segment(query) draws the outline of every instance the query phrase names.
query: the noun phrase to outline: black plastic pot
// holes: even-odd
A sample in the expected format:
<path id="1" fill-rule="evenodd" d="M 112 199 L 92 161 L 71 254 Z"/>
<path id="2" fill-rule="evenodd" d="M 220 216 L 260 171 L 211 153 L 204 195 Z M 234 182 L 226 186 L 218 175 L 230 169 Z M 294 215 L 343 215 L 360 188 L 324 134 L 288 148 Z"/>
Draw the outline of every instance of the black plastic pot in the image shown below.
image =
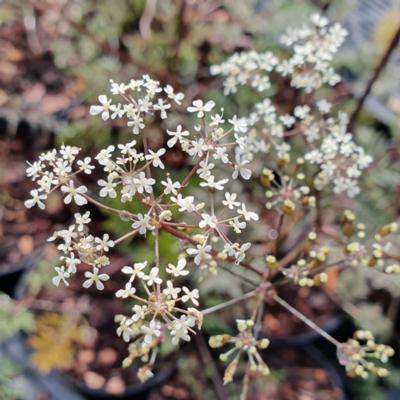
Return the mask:
<path id="1" fill-rule="evenodd" d="M 88 400 L 134 400 L 146 399 L 151 392 L 166 383 L 173 374 L 175 369 L 171 366 L 166 366 L 165 368 L 155 373 L 153 377 L 144 382 L 131 385 L 126 387 L 125 392 L 121 394 L 111 394 L 102 389 L 93 389 L 67 375 L 63 375 L 64 380 L 68 383 L 68 386 L 73 388 L 81 395 Z"/>
<path id="2" fill-rule="evenodd" d="M 347 396 L 345 390 L 344 374 L 343 373 L 344 369 L 336 361 L 336 357 L 334 361 L 329 358 L 314 346 L 306 346 L 305 351 L 307 354 L 315 363 L 326 371 L 329 377 L 329 379 L 333 387 L 340 391 L 340 396 L 337 400 L 347 400 Z M 338 372 L 338 367 L 341 368 L 342 373 Z"/>
<path id="3" fill-rule="evenodd" d="M 11 297 L 14 298 L 18 297 L 18 289 L 20 286 L 21 280 L 25 273 L 26 273 L 36 266 L 40 260 L 43 251 L 43 247 L 41 247 L 36 250 L 28 257 L 21 262 L 15 265 L 10 265 L 6 267 L 5 271 L 0 271 L 0 291 L 1 291 L 7 294 Z"/>
<path id="4" fill-rule="evenodd" d="M 270 345 L 273 347 L 300 347 L 312 345 L 324 339 L 316 332 L 310 329 L 310 330 L 303 333 L 289 336 L 281 337 L 275 337 L 267 335 L 270 341 Z M 344 324 L 345 320 L 344 316 L 342 314 L 338 314 L 332 317 L 319 327 L 329 334 L 335 334 L 335 332 L 339 331 Z"/>
<path id="5" fill-rule="evenodd" d="M 64 373 L 55 371 L 48 375 L 44 375 L 38 372 L 30 363 L 30 352 L 26 344 L 26 335 L 20 334 L 13 337 L 0 343 L 0 364 L 2 350 L 9 358 L 19 365 L 24 372 L 26 378 L 30 381 L 32 385 L 39 388 L 47 393 L 52 400 L 143 400 L 147 399 L 150 393 L 158 388 L 169 380 L 175 370 L 172 364 L 166 366 L 159 371 L 155 372 L 153 377 L 143 383 L 139 383 L 128 386 L 123 394 L 119 395 L 115 395 L 108 393 L 104 390 L 98 390 L 92 389 L 79 381 Z"/>

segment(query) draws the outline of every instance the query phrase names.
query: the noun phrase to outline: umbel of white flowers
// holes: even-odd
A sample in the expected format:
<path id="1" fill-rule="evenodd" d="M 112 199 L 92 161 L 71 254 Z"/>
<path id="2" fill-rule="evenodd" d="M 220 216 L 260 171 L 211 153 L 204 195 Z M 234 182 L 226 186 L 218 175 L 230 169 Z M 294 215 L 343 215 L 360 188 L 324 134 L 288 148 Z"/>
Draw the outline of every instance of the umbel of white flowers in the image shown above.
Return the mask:
<path id="1" fill-rule="evenodd" d="M 185 95 L 146 76 L 124 83 L 111 82 L 110 94 L 99 95 L 99 104 L 91 106 L 90 113 L 106 120 L 121 119 L 138 139 L 102 149 L 93 160 L 89 157 L 79 158 L 80 148 L 67 145 L 44 153 L 28 167 L 27 174 L 37 186 L 25 204 L 29 208 L 36 205 L 44 210 L 46 198 L 59 188 L 66 204 L 75 203 L 79 208 L 91 203 L 130 222 L 131 230 L 117 239 L 106 233 L 100 237 L 92 235 L 89 228 L 91 217 L 89 211 L 76 212 L 71 226 L 54 233 L 50 240 L 55 241 L 61 256 L 61 265 L 56 267 L 55 285 L 65 284 L 86 263 L 83 287 L 103 290 L 110 278 L 104 269 L 110 262 L 108 254 L 113 247 L 135 235 L 154 236 L 154 261 L 142 260 L 121 268 L 128 281 L 116 293 L 117 297 L 135 302 L 128 315 L 117 315 L 118 333 L 129 345 L 129 354 L 123 365 L 128 366 L 138 357 L 145 363 L 138 373 L 141 380 L 151 377 L 160 343 L 170 339 L 174 345 L 190 340 L 196 329 L 200 329 L 205 311 L 200 308 L 200 293 L 195 279 L 199 271 L 205 275 L 218 273 L 219 266 L 237 264 L 259 275 L 261 288 L 264 283 L 264 274 L 252 265 L 245 263 L 246 253 L 252 245 L 241 233 L 259 218 L 258 205 L 250 206 L 244 193 L 237 193 L 241 181 L 251 179 L 252 175 L 262 175 L 268 185 L 274 180 L 274 171 L 262 168 L 266 155 L 280 165 L 289 164 L 291 149 L 287 136 L 298 135 L 304 142 L 304 155 L 296 161 L 298 168 L 309 166 L 313 172 L 315 190 L 322 190 L 332 185 L 335 192 L 354 196 L 358 191 L 358 179 L 371 160 L 346 131 L 347 117 L 342 113 L 330 115 L 331 103 L 315 94 L 316 105 L 298 104 L 292 114 L 281 114 L 267 94 L 247 116 L 225 116 L 223 109 L 217 110 L 215 102 L 196 99 L 188 106 L 184 105 Z M 270 74 L 274 72 L 290 78 L 292 86 L 310 93 L 325 84 L 333 85 L 340 80 L 329 63 L 347 34 L 338 24 L 329 25 L 325 17 L 313 16 L 310 26 L 289 30 L 281 40 L 293 51 L 291 57 L 281 60 L 269 52 L 260 54 L 253 51 L 236 54 L 222 64 L 211 68 L 212 73 L 224 75 L 225 94 L 236 92 L 240 85 L 249 85 L 264 94 L 270 86 Z M 253 316 L 238 324 L 240 333 L 236 338 L 225 336 L 213 341 L 214 347 L 232 342 L 239 349 L 227 375 L 227 382 L 232 378 L 237 359 L 244 351 L 257 372 L 269 372 L 257 350 L 267 347 L 268 339 L 258 339 L 254 324 L 263 302 L 261 296 Z M 297 204 L 313 207 L 314 203 L 310 187 L 304 183 L 304 174 L 299 172 L 293 177 L 285 176 L 280 187 L 275 186 L 267 192 L 267 209 L 286 214 L 292 212 Z M 176 180 L 164 164 L 164 156 L 172 147 L 178 147 L 187 155 L 192 167 L 183 179 Z M 166 146 L 149 149 L 145 127 L 156 115 L 164 121 L 166 130 Z M 179 241 L 181 252 L 175 263 L 166 265 L 160 252 L 159 231 L 169 233 Z M 83 183 L 83 175 L 90 175 L 96 167 L 104 175 L 98 182 L 98 198 L 94 198 Z M 124 209 L 116 209 L 102 202 L 117 198 L 126 203 L 138 198 L 143 211 L 134 213 Z M 300 274 L 289 268 L 285 274 L 296 283 L 311 285 L 317 282 L 303 273 L 308 260 L 295 267 Z M 175 123 L 177 117 L 168 119 L 174 108 L 187 112 L 194 122 L 192 126 Z M 309 254 L 310 263 L 324 263 L 328 254 L 322 249 Z M 269 255 L 266 266 L 279 264 Z M 239 299 L 254 297 L 259 292 L 255 290 Z M 325 275 L 319 274 L 319 284 L 325 280 Z M 316 235 L 310 235 L 310 241 L 315 243 Z"/>

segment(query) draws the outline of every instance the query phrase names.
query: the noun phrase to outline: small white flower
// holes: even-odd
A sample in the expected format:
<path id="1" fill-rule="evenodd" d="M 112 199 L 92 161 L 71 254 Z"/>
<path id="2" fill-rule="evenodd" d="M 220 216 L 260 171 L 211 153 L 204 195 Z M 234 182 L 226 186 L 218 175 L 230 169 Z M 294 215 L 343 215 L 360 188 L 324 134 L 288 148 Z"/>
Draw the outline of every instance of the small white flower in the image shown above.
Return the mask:
<path id="1" fill-rule="evenodd" d="M 104 290 L 104 286 L 103 281 L 107 281 L 111 278 L 106 274 L 98 274 L 99 270 L 96 266 L 95 268 L 94 266 L 93 271 L 94 272 L 86 271 L 84 275 L 88 279 L 83 282 L 83 286 L 84 288 L 88 288 L 92 286 L 94 282 L 96 284 L 95 285 L 98 290 Z"/>
<path id="2" fill-rule="evenodd" d="M 85 194 L 87 192 L 87 188 L 84 186 L 80 186 L 76 188 L 75 187 L 74 183 L 71 179 L 68 183 L 68 186 L 66 185 L 61 186 L 61 190 L 62 192 L 67 194 L 65 198 L 64 199 L 64 203 L 66 204 L 70 204 L 72 200 L 73 199 L 76 204 L 80 206 L 87 204 L 86 198 L 81 194 Z"/>
<path id="3" fill-rule="evenodd" d="M 154 229 L 150 222 L 151 219 L 149 215 L 144 215 L 140 213 L 136 215 L 138 220 L 133 222 L 132 226 L 134 229 L 138 229 L 140 234 L 145 235 L 146 235 L 147 230 L 152 230 Z"/>
<path id="4" fill-rule="evenodd" d="M 85 157 L 84 160 L 78 160 L 77 163 L 81 170 L 86 174 L 91 174 L 92 170 L 95 168 L 92 164 L 91 166 L 91 158 L 89 157 Z"/>
<path id="5" fill-rule="evenodd" d="M 165 186 L 164 192 L 166 195 L 171 194 L 176 195 L 178 194 L 178 190 L 181 188 L 181 184 L 178 182 L 174 182 L 168 177 L 166 181 L 161 181 L 161 183 L 164 187 Z"/>
<path id="6" fill-rule="evenodd" d="M 178 298 L 178 294 L 181 292 L 181 288 L 174 288 L 173 285 L 172 281 L 169 280 L 166 282 L 168 287 L 163 290 L 163 294 L 173 299 L 177 299 Z"/>
<path id="7" fill-rule="evenodd" d="M 211 215 L 206 213 L 202 213 L 204 214 L 201 214 L 202 219 L 199 224 L 200 229 L 201 228 L 205 228 L 207 226 L 211 228 L 211 229 L 215 229 L 216 228 L 218 224 L 218 220 L 215 215 Z"/>
<path id="8" fill-rule="evenodd" d="M 111 102 L 112 100 L 107 98 L 107 96 L 103 94 L 98 97 L 98 99 L 100 103 L 100 105 L 92 105 L 90 108 L 90 114 L 93 115 L 97 115 L 101 113 L 101 117 L 105 122 L 110 116 Z"/>
<path id="9" fill-rule="evenodd" d="M 182 289 L 185 294 L 185 295 L 182 296 L 182 300 L 185 304 L 188 301 L 190 301 L 197 306 L 199 306 L 199 302 L 197 300 L 199 297 L 199 293 L 198 289 L 194 289 L 191 291 L 186 287 L 184 286 Z"/>
<path id="10" fill-rule="evenodd" d="M 237 179 L 239 175 L 239 173 L 241 177 L 246 180 L 250 179 L 251 175 L 251 171 L 250 169 L 245 167 L 248 163 L 249 165 L 249 160 L 246 160 L 243 156 L 238 153 L 236 153 L 235 160 L 235 165 L 234 170 L 232 174 L 232 179 Z"/>
<path id="11" fill-rule="evenodd" d="M 157 267 L 153 267 L 150 271 L 148 275 L 144 275 L 143 278 L 147 283 L 148 286 L 150 286 L 154 284 L 160 284 L 162 283 L 162 279 L 159 276 L 159 270 Z"/>
<path id="12" fill-rule="evenodd" d="M 198 244 L 195 248 L 190 248 L 186 249 L 186 251 L 189 255 L 194 256 L 194 260 L 195 264 L 200 266 L 203 262 L 211 259 L 211 255 L 209 254 L 211 250 L 212 249 L 210 245 L 203 244 L 203 245 Z"/>
<path id="13" fill-rule="evenodd" d="M 64 266 L 60 266 L 62 267 L 55 267 L 55 272 L 56 270 L 57 274 L 56 276 L 52 278 L 52 283 L 56 286 L 58 287 L 62 281 L 66 286 L 69 286 L 69 284 L 67 280 L 68 277 L 69 279 L 70 274 L 67 270 L 66 272 Z"/>
<path id="14" fill-rule="evenodd" d="M 121 271 L 125 274 L 130 275 L 129 283 L 130 282 L 132 282 L 136 277 L 136 276 L 141 279 L 143 278 L 145 274 L 144 274 L 143 270 L 147 267 L 147 261 L 140 263 L 134 263 L 133 268 L 129 266 L 124 266 Z"/>
<path id="15" fill-rule="evenodd" d="M 39 193 L 37 189 L 36 191 L 35 189 L 30 191 L 30 196 L 31 194 L 32 198 L 25 201 L 24 203 L 25 207 L 30 208 L 35 207 L 33 206 L 38 205 L 39 208 L 43 210 L 45 209 L 45 204 L 41 201 L 47 199 L 47 196 L 48 195 Z"/>
<path id="16" fill-rule="evenodd" d="M 71 253 L 70 257 L 66 257 L 65 260 L 66 265 L 67 267 L 67 271 L 69 274 L 73 274 L 76 273 L 77 269 L 76 266 L 80 264 L 81 264 L 81 260 L 79 258 L 75 258 L 75 257 L 74 253 Z"/>
<path id="17" fill-rule="evenodd" d="M 176 266 L 175 266 L 172 264 L 168 264 L 168 267 L 166 268 L 166 272 L 174 276 L 175 277 L 183 276 L 187 276 L 189 273 L 189 271 L 185 269 L 187 262 L 185 258 L 180 258 L 178 261 Z"/>
<path id="18" fill-rule="evenodd" d="M 247 132 L 248 126 L 247 122 L 245 118 L 239 118 L 235 115 L 230 119 L 227 121 L 233 126 L 233 130 L 236 132 L 243 133 Z"/>
<path id="19" fill-rule="evenodd" d="M 143 325 L 141 326 L 141 330 L 144 334 L 145 335 L 143 340 L 145 344 L 150 344 L 153 340 L 154 336 L 155 337 L 157 338 L 161 336 L 161 331 L 160 324 L 157 320 L 152 320 L 149 325 L 150 326 Z"/>
<path id="20" fill-rule="evenodd" d="M 228 192 L 226 192 L 225 195 L 225 200 L 222 201 L 222 204 L 226 206 L 231 210 L 232 210 L 235 208 L 240 206 L 240 202 L 235 201 L 237 197 L 237 194 L 234 193 L 232 194 Z"/>
<path id="21" fill-rule="evenodd" d="M 185 130 L 182 130 L 182 125 L 178 125 L 176 129 L 176 131 L 167 130 L 167 134 L 170 136 L 173 136 L 167 142 L 167 146 L 170 148 L 172 148 L 177 142 L 182 140 L 183 138 L 188 136 L 190 135 L 189 131 Z"/>
<path id="22" fill-rule="evenodd" d="M 99 251 L 103 251 L 108 252 L 111 247 L 114 247 L 114 241 L 110 240 L 110 238 L 109 234 L 105 233 L 102 238 L 95 237 L 95 243 L 97 243 L 96 249 Z"/>
<path id="23" fill-rule="evenodd" d="M 115 198 L 117 197 L 117 193 L 115 190 L 115 186 L 116 188 L 117 184 L 114 180 L 114 174 L 110 174 L 107 178 L 107 181 L 106 181 L 102 179 L 97 182 L 99 186 L 103 187 L 102 188 L 99 193 L 100 197 L 106 197 Z"/>
<path id="24" fill-rule="evenodd" d="M 77 230 L 81 232 L 83 231 L 85 225 L 91 222 L 90 215 L 90 211 L 86 211 L 83 215 L 79 213 L 76 213 L 74 214 L 75 222 L 77 225 Z"/>
<path id="25" fill-rule="evenodd" d="M 238 214 L 243 216 L 247 222 L 248 221 L 252 220 L 257 221 L 259 218 L 258 214 L 254 213 L 256 212 L 248 211 L 246 208 L 245 204 L 243 202 L 241 208 L 242 209 L 238 209 Z"/>
<path id="26" fill-rule="evenodd" d="M 158 167 L 162 169 L 166 168 L 165 167 L 160 158 L 161 157 L 166 153 L 166 149 L 162 148 L 155 152 L 153 152 L 150 148 L 149 151 L 147 151 L 150 153 L 145 156 L 146 160 L 152 161 L 152 165 L 157 168 Z"/>
<path id="27" fill-rule="evenodd" d="M 212 101 L 208 101 L 208 102 L 204 104 L 202 100 L 198 99 L 193 101 L 192 106 L 187 107 L 187 111 L 193 113 L 197 112 L 197 117 L 200 118 L 204 117 L 204 116 L 206 112 L 210 112 L 214 107 L 216 102 Z"/>
<path id="28" fill-rule="evenodd" d="M 123 289 L 118 290 L 116 293 L 116 297 L 121 298 L 128 298 L 135 294 L 136 293 L 136 289 L 133 287 L 131 282 L 128 282 L 125 286 L 125 288 Z"/>
<path id="29" fill-rule="evenodd" d="M 181 103 L 184 98 L 184 94 L 182 93 L 174 93 L 174 90 L 172 86 L 171 85 L 167 85 L 164 89 L 165 93 L 167 94 L 168 98 L 172 99 L 176 104 L 181 105 Z"/>

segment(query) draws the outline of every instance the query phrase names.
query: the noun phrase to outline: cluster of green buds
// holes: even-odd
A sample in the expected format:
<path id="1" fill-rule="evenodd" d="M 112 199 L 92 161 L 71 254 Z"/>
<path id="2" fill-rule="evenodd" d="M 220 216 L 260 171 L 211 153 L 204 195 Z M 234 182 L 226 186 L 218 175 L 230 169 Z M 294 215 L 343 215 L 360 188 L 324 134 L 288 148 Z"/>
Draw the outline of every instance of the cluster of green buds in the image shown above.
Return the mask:
<path id="1" fill-rule="evenodd" d="M 398 224 L 394 222 L 385 225 L 378 230 L 372 241 L 362 243 L 362 239 L 366 237 L 364 224 L 356 223 L 356 217 L 351 211 L 347 210 L 344 213 L 340 223 L 342 231 L 349 241 L 345 248 L 345 253 L 354 267 L 360 265 L 370 267 L 376 267 L 388 273 L 400 273 L 400 266 L 397 264 L 393 264 L 387 265 L 386 259 L 391 258 L 387 256 L 392 246 L 392 243 L 386 239 L 398 231 Z M 353 236 L 357 236 L 357 240 L 350 241 Z"/>
<path id="2" fill-rule="evenodd" d="M 239 332 L 237 336 L 232 336 L 228 334 L 224 334 L 213 336 L 209 339 L 209 344 L 211 348 L 219 348 L 227 344 L 232 344 L 235 346 L 220 356 L 220 360 L 224 362 L 231 360 L 226 369 L 224 375 L 224 385 L 232 381 L 237 369 L 240 359 L 243 354 L 247 354 L 250 370 L 253 372 L 257 372 L 265 376 L 271 372 L 268 367 L 262 359 L 258 351 L 265 349 L 269 346 L 269 340 L 265 338 L 257 340 L 254 334 L 254 321 L 250 319 L 248 320 L 236 320 L 237 328 Z"/>
<path id="3" fill-rule="evenodd" d="M 315 197 L 310 194 L 311 190 L 309 186 L 304 183 L 306 175 L 299 171 L 299 167 L 305 162 L 301 158 L 297 160 L 295 169 L 290 174 L 284 173 L 279 173 L 278 170 L 274 171 L 268 168 L 263 169 L 261 177 L 261 184 L 267 188 L 265 194 L 267 198 L 266 207 L 268 210 L 275 209 L 286 215 L 291 215 L 300 207 L 315 207 L 316 202 Z"/>
<path id="4" fill-rule="evenodd" d="M 341 344 L 338 348 L 338 358 L 340 363 L 345 366 L 347 374 L 351 377 L 359 377 L 366 379 L 371 374 L 381 377 L 387 376 L 389 372 L 387 368 L 375 364 L 376 361 L 384 364 L 388 362 L 389 358 L 394 355 L 394 351 L 392 347 L 382 344 L 377 344 L 373 335 L 370 331 L 359 330 L 354 333 L 353 337 L 346 342 Z"/>
<path id="5" fill-rule="evenodd" d="M 328 281 L 328 275 L 324 272 L 316 272 L 318 268 L 326 262 L 328 258 L 330 249 L 326 246 L 322 246 L 318 248 L 315 247 L 315 243 L 317 239 L 317 234 L 314 232 L 310 232 L 306 241 L 303 247 L 303 257 L 297 260 L 297 262 L 288 268 L 283 270 L 283 274 L 292 280 L 293 282 L 302 287 L 310 287 L 322 285 Z"/>

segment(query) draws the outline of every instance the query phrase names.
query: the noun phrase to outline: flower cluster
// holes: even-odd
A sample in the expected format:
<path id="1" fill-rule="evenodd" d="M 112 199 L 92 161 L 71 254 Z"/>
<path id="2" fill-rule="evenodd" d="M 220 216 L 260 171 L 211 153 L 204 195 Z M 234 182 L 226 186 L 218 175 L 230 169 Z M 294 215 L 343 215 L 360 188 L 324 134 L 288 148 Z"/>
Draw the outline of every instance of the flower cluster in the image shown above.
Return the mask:
<path id="1" fill-rule="evenodd" d="M 298 159 L 296 165 L 295 171 L 290 174 L 287 174 L 283 171 L 284 163 L 278 163 L 275 171 L 268 168 L 262 169 L 261 183 L 268 188 L 265 194 L 267 198 L 266 207 L 269 210 L 273 209 L 285 215 L 292 215 L 297 209 L 305 207 L 311 208 L 315 207 L 315 196 L 311 195 L 311 189 L 308 185 L 304 183 L 305 178 L 305 174 L 301 172 L 297 172 L 299 166 L 304 163 L 304 159 Z"/>
<path id="2" fill-rule="evenodd" d="M 334 55 L 345 39 L 347 33 L 338 23 L 331 25 L 326 17 L 316 14 L 311 17 L 311 25 L 306 25 L 299 29 L 289 29 L 282 38 L 282 43 L 287 46 L 293 49 L 293 55 L 288 59 L 281 62 L 277 69 L 284 76 L 290 76 L 292 85 L 297 88 L 305 89 L 307 93 L 320 87 L 324 84 L 334 85 L 340 81 L 340 77 L 335 72 L 333 68 L 330 64 Z"/>
<path id="3" fill-rule="evenodd" d="M 357 180 L 361 175 L 362 171 L 367 168 L 372 161 L 371 156 L 365 154 L 364 149 L 354 142 L 351 134 L 347 132 L 348 115 L 341 113 L 336 121 L 333 118 L 326 121 L 326 128 L 328 133 L 322 141 L 319 149 L 312 150 L 303 156 L 309 163 L 319 165 L 320 171 L 314 181 L 316 187 L 319 191 L 330 182 L 333 182 L 335 193 L 339 193 L 346 192 L 349 197 L 355 197 L 360 191 Z"/>
<path id="4" fill-rule="evenodd" d="M 129 367 L 136 358 L 144 363 L 137 374 L 142 381 L 150 377 L 161 344 L 169 339 L 175 346 L 188 341 L 202 325 L 203 316 L 259 294 L 259 301 L 251 319 L 237 320 L 238 336 L 218 335 L 210 338 L 210 347 L 217 348 L 229 343 L 234 347 L 220 357 L 230 362 L 225 372 L 224 383 L 232 380 L 242 355 L 247 355 L 250 370 L 266 375 L 270 372 L 259 352 L 270 344 L 267 339 L 259 339 L 255 321 L 260 321 L 265 300 L 274 300 L 304 322 L 309 321 L 276 293 L 274 285 L 290 282 L 309 287 L 324 284 L 329 276 L 324 270 L 331 265 L 375 266 L 387 273 L 400 272 L 398 264 L 387 264 L 385 260 L 391 258 L 388 237 L 397 230 L 397 223 L 386 225 L 377 232 L 372 241 L 367 241 L 364 226 L 356 223 L 354 214 L 347 210 L 339 223 L 342 233 L 334 232 L 333 239 L 321 228 L 327 227 L 319 220 L 321 192 L 331 183 L 334 193 L 345 193 L 351 197 L 359 193 L 358 180 L 372 160 L 354 141 L 347 128 L 348 120 L 346 114 L 330 115 L 331 104 L 317 95 L 300 97 L 304 102 L 287 108 L 267 97 L 256 103 L 247 116 L 227 115 L 211 100 L 194 99 L 189 105 L 183 94 L 146 76 L 124 83 L 111 81 L 110 93 L 99 95 L 99 104 L 90 107 L 90 113 L 103 119 L 122 120 L 132 131 L 136 140 L 108 146 L 91 157 L 79 157 L 81 148 L 66 145 L 44 153 L 28 167 L 27 174 L 37 186 L 25 204 L 43 209 L 50 194 L 59 188 L 66 205 L 84 207 L 89 203 L 104 211 L 115 214 L 129 226 L 125 234 L 116 239 L 107 232 L 98 237 L 90 233 L 91 214 L 87 209 L 75 214 L 73 225 L 54 233 L 50 240 L 55 241 L 62 258 L 52 283 L 68 285 L 71 277 L 81 270 L 84 274 L 83 287 L 104 290 L 110 278 L 103 268 L 110 264 L 110 253 L 119 243 L 139 235 L 154 242 L 154 260 L 139 260 L 121 269 L 128 279 L 116 292 L 117 297 L 129 303 L 129 311 L 116 317 L 117 333 L 128 345 L 129 353 L 123 364 Z M 289 76 L 291 85 L 306 92 L 317 89 L 324 83 L 332 85 L 339 81 L 331 66 L 332 56 L 343 41 L 346 32 L 338 25 L 329 25 L 324 17 L 312 16 L 312 25 L 288 32 L 282 41 L 293 49 L 293 54 L 283 61 L 268 52 L 259 54 L 254 51 L 236 54 L 221 65 L 212 67 L 212 73 L 225 76 L 225 93 L 234 93 L 240 85 L 248 85 L 262 93 L 272 85 L 271 72 Z M 196 284 L 198 271 L 211 278 L 222 269 L 254 286 L 252 291 L 224 304 L 201 310 L 201 294 Z M 354 339 L 342 344 L 328 334 L 323 335 L 341 350 L 341 359 L 349 372 L 364 376 L 367 371 L 385 374 L 364 360 L 371 355 L 382 360 L 391 355 L 388 347 L 378 345 L 365 333 L 357 333 Z M 279 221 L 274 233 L 256 249 L 252 249 L 253 236 L 244 234 L 260 220 L 267 223 Z M 179 243 L 180 253 L 175 264 L 166 263 L 160 251 L 160 232 L 173 236 Z M 189 167 L 186 176 L 179 178 L 168 165 L 167 152 L 174 148 L 184 152 Z M 315 215 L 316 221 L 312 229 L 305 223 L 299 235 L 288 246 L 282 227 L 289 222 L 294 227 L 301 217 Z M 165 131 L 164 143 L 149 143 L 147 126 L 157 114 Z M 91 175 L 98 187 L 89 189 L 84 184 L 86 175 Z M 128 211 L 128 204 L 135 200 L 138 204 L 137 212 Z M 118 199 L 121 208 L 111 207 L 113 199 Z M 321 333 L 319 328 L 311 321 L 309 326 Z M 243 275 L 235 271 L 243 266 Z M 184 113 L 186 118 L 176 119 Z"/>
<path id="5" fill-rule="evenodd" d="M 96 237 L 87 233 L 87 226 L 90 222 L 90 212 L 86 211 L 83 215 L 79 213 L 74 214 L 75 223 L 71 225 L 66 229 L 56 231 L 49 240 L 58 242 L 57 249 L 63 254 L 61 257 L 62 265 L 55 268 L 57 275 L 53 278 L 53 282 L 57 287 L 62 282 L 68 286 L 68 278 L 77 272 L 77 267 L 83 263 L 92 267 L 92 271 L 86 271 L 85 274 L 86 279 L 83 283 L 83 287 L 88 288 L 94 284 L 99 291 L 105 288 L 103 282 L 109 280 L 109 275 L 102 273 L 99 274 L 100 269 L 109 264 L 109 257 L 105 254 L 114 246 L 114 242 L 112 241 L 107 233 L 100 237 Z"/>
<path id="6" fill-rule="evenodd" d="M 258 53 L 255 51 L 247 51 L 249 52 L 236 53 L 226 61 L 220 65 L 213 65 L 211 68 L 211 74 L 216 75 L 221 75 L 226 77 L 223 84 L 225 94 L 235 93 L 238 87 L 244 85 L 249 85 L 258 91 L 263 91 L 269 89 L 271 85 L 269 76 L 268 74 L 275 68 L 278 63 L 278 59 L 270 52 Z"/>
<path id="7" fill-rule="evenodd" d="M 173 88 L 169 85 L 162 87 L 158 81 L 151 79 L 148 75 L 144 75 L 141 79 L 133 79 L 128 83 L 117 83 L 111 80 L 111 94 L 115 96 L 122 96 L 125 100 L 125 105 L 119 102 L 115 103 L 105 94 L 100 95 L 98 99 L 100 104 L 91 106 L 90 111 L 91 115 L 96 115 L 100 114 L 103 120 L 116 119 L 126 117 L 127 121 L 127 126 L 131 128 L 133 133 L 137 135 L 145 126 L 145 116 L 158 112 L 162 120 L 168 117 L 168 111 L 171 107 L 171 101 L 180 105 L 184 97 L 183 93 L 175 93 Z"/>
<path id="8" fill-rule="evenodd" d="M 40 155 L 38 160 L 29 165 L 27 169 L 27 176 L 37 183 L 37 189 L 32 190 L 30 193 L 32 197 L 25 202 L 26 207 L 31 208 L 37 205 L 40 209 L 45 209 L 45 201 L 50 193 L 60 188 L 65 196 L 64 200 L 65 204 L 69 204 L 73 201 L 77 205 L 81 206 L 87 203 L 85 196 L 87 189 L 85 186 L 77 186 L 70 178 L 82 172 L 89 175 L 94 167 L 91 163 L 91 157 L 86 157 L 82 160 L 75 161 L 81 149 L 77 147 L 62 145 L 59 150 L 54 149 Z M 73 165 L 76 161 L 77 170 L 73 172 Z"/>
<path id="9" fill-rule="evenodd" d="M 302 136 L 310 149 L 304 153 L 304 160 L 309 164 L 318 166 L 319 170 L 314 180 L 314 185 L 317 190 L 321 190 L 329 183 L 333 184 L 334 192 L 338 194 L 344 192 L 352 198 L 359 193 L 358 181 L 362 172 L 370 165 L 372 158 L 365 154 L 364 150 L 353 141 L 351 134 L 347 132 L 348 118 L 345 113 L 339 113 L 338 117 L 330 116 L 331 104 L 323 98 L 312 104 L 297 104 L 291 113 L 283 113 L 280 106 L 275 105 L 271 99 L 267 97 L 255 105 L 248 117 L 242 118 L 249 130 L 250 151 L 248 151 L 247 159 L 252 160 L 252 155 L 257 152 L 274 153 L 278 160 L 286 161 L 290 159 L 291 146 L 288 139 L 295 136 Z M 279 60 L 267 53 L 258 54 L 253 51 L 241 53 L 233 56 L 222 64 L 211 67 L 212 73 L 223 75 L 225 79 L 224 84 L 228 88 L 227 92 L 234 92 L 238 83 L 254 86 L 260 72 L 269 73 L 274 70 L 283 75 L 291 77 L 290 86 L 310 92 L 319 88 L 324 84 L 335 85 L 340 80 L 330 64 L 334 54 L 343 42 L 347 32 L 338 24 L 330 25 L 325 17 L 313 15 L 311 19 L 312 26 L 289 30 L 282 38 L 282 42 L 293 50 L 293 54 L 287 59 Z M 270 86 L 266 84 L 256 86 L 259 91 L 266 90 Z M 257 67 L 265 56 L 270 63 L 262 63 L 263 68 Z M 268 75 L 263 77 L 264 82 L 269 82 Z"/>
<path id="10" fill-rule="evenodd" d="M 389 346 L 381 344 L 377 344 L 374 337 L 371 332 L 367 331 L 359 330 L 355 332 L 353 337 L 339 347 L 338 352 L 338 356 L 340 363 L 346 367 L 347 373 L 351 376 L 357 376 L 366 379 L 371 374 L 381 377 L 387 376 L 389 372 L 385 367 L 375 365 L 374 360 L 376 360 L 384 364 L 388 362 L 389 358 L 394 355 L 394 350 Z"/>
<path id="11" fill-rule="evenodd" d="M 392 257 L 391 250 L 393 246 L 389 239 L 398 231 L 398 224 L 394 222 L 385 225 L 380 228 L 372 238 L 367 237 L 365 230 L 365 225 L 356 222 L 356 216 L 351 210 L 345 210 L 341 219 L 340 224 L 344 236 L 345 254 L 349 262 L 355 267 L 360 266 L 373 267 L 382 272 L 390 273 L 400 273 L 400 266 L 396 263 L 392 263 Z"/>
<path id="12" fill-rule="evenodd" d="M 251 371 L 260 373 L 265 376 L 269 374 L 270 370 L 261 357 L 258 350 L 265 350 L 269 345 L 269 340 L 266 338 L 259 339 L 257 340 L 254 333 L 254 321 L 250 319 L 251 320 L 237 320 L 236 323 L 239 332 L 237 336 L 233 336 L 226 334 L 212 336 L 209 341 L 210 348 L 218 348 L 231 343 L 234 346 L 228 351 L 220 355 L 220 359 L 225 362 L 231 359 L 231 360 L 224 373 L 224 384 L 228 383 L 232 381 L 238 366 L 240 358 L 243 354 L 247 355 L 249 365 Z"/>
<path id="13" fill-rule="evenodd" d="M 201 328 L 202 320 L 202 314 L 197 310 L 199 294 L 198 288 L 192 290 L 175 282 L 181 277 L 186 277 L 190 273 L 186 268 L 186 258 L 179 258 L 177 265 L 169 264 L 165 269 L 168 279 L 164 280 L 160 276 L 159 267 L 148 268 L 147 262 L 136 263 L 132 266 L 123 267 L 122 272 L 130 278 L 124 288 L 115 293 L 117 297 L 136 300 L 136 304 L 132 308 L 132 314 L 128 316 L 117 314 L 116 319 L 119 325 L 116 333 L 129 343 L 129 355 L 124 361 L 124 366 L 129 366 L 136 358 L 140 358 L 145 364 L 139 375 L 142 381 L 153 375 L 151 370 L 156 358 L 158 344 L 162 343 L 169 334 L 173 345 L 178 345 L 180 341 L 190 341 L 190 333 L 195 333 L 194 326 Z M 141 288 L 144 296 L 138 295 Z M 193 306 L 186 309 L 187 305 Z"/>

